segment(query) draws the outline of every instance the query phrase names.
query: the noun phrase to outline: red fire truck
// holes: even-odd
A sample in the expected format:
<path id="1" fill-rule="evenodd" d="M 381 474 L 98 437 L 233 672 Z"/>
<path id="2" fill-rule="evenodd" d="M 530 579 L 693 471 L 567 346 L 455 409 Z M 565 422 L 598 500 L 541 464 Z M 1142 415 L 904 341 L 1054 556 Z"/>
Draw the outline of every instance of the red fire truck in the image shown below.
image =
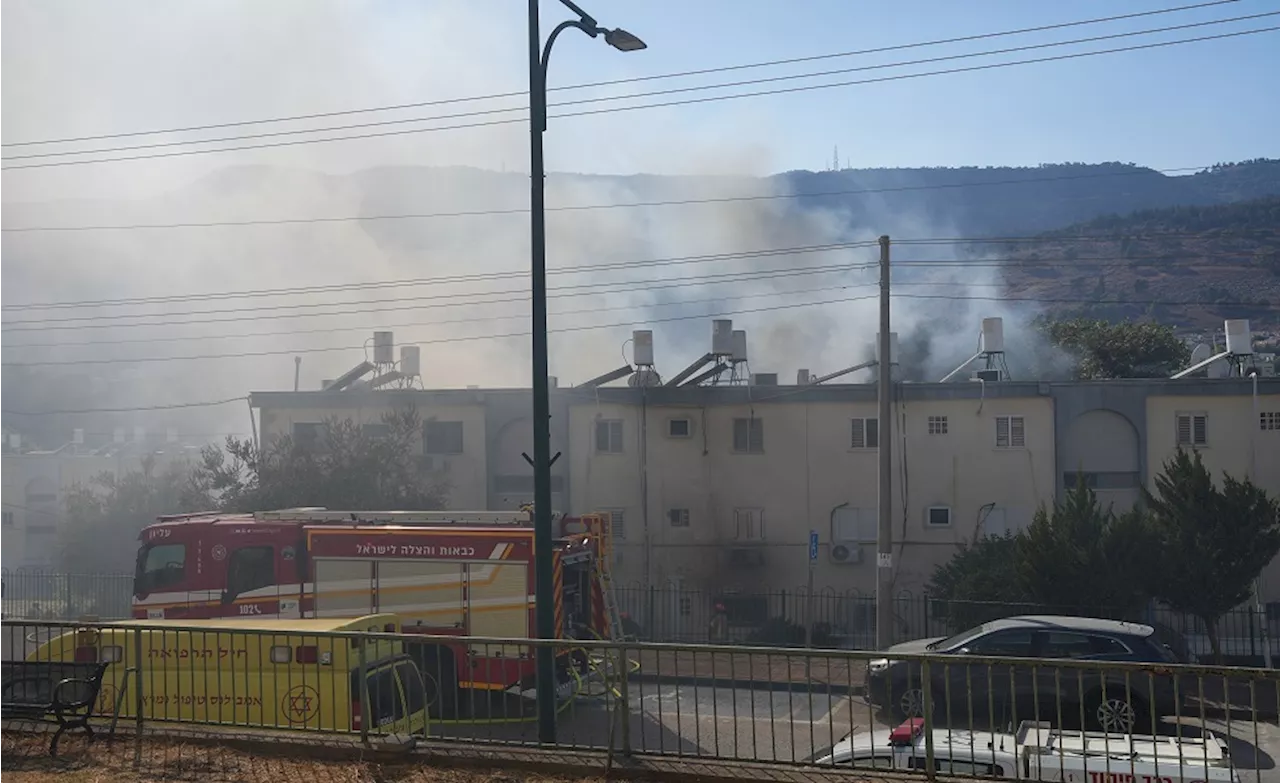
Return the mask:
<path id="1" fill-rule="evenodd" d="M 163 517 L 140 533 L 132 612 L 137 619 L 191 620 L 229 616 L 278 617 L 353 617 L 391 612 L 402 618 L 402 632 L 437 636 L 529 638 L 535 627 L 532 511 L 504 512 L 403 511 L 379 512 L 301 508 L 248 514 L 203 513 Z M 553 555 L 557 636 L 561 638 L 608 637 L 609 631 L 603 591 L 608 542 L 606 516 L 560 517 Z M 531 685 L 534 672 L 533 652 L 528 646 L 444 643 L 437 641 L 410 646 L 427 683 L 433 715 L 446 718 L 457 711 L 459 689 L 500 690 Z M 561 682 L 569 681 L 568 650 L 559 651 Z"/>

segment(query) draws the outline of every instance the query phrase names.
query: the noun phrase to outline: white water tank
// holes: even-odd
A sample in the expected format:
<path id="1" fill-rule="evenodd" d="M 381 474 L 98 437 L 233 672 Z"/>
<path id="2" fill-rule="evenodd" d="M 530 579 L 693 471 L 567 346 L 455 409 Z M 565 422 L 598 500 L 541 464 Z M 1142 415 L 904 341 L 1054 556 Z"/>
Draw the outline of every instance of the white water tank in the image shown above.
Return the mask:
<path id="1" fill-rule="evenodd" d="M 711 353 L 720 356 L 727 356 L 733 353 L 732 337 L 732 319 L 718 319 L 712 321 L 712 344 Z"/>
<path id="2" fill-rule="evenodd" d="M 413 377 L 419 376 L 421 371 L 420 358 L 420 350 L 419 346 L 408 345 L 400 347 L 400 361 L 399 372 L 403 375 Z"/>
<path id="3" fill-rule="evenodd" d="M 655 364 L 654 357 L 653 334 L 652 330 L 634 330 L 632 338 L 633 344 L 633 362 L 636 366 L 651 367 Z"/>
<path id="4" fill-rule="evenodd" d="M 81 428 L 73 429 L 72 438 L 72 443 L 76 445 L 83 445 L 85 441 L 85 431 Z"/>
<path id="5" fill-rule="evenodd" d="M 373 362 L 376 364 L 389 364 L 394 362 L 394 344 L 393 333 L 389 331 L 375 331 L 373 335 Z"/>
<path id="6" fill-rule="evenodd" d="M 890 365 L 899 364 L 899 338 L 896 332 L 889 332 L 890 354 Z M 875 353 L 876 361 L 880 363 L 880 343 L 879 334 L 877 334 Z"/>
<path id="7" fill-rule="evenodd" d="M 558 388 L 558 376 L 548 376 L 548 387 L 552 389 Z"/>
<path id="8" fill-rule="evenodd" d="M 1004 353 L 1003 320 L 999 317 L 992 318 L 984 318 L 982 322 L 982 351 L 986 353 Z"/>
<path id="9" fill-rule="evenodd" d="M 731 334 L 731 360 L 735 363 L 745 362 L 748 360 L 747 341 L 747 335 L 745 330 L 733 330 Z"/>
<path id="10" fill-rule="evenodd" d="M 797 372 L 797 385 L 808 385 L 811 381 L 811 375 L 809 369 L 799 369 Z"/>
<path id="11" fill-rule="evenodd" d="M 1224 329 L 1226 336 L 1226 350 L 1230 353 L 1236 355 L 1253 355 L 1251 328 L 1249 321 L 1245 319 L 1225 320 Z"/>

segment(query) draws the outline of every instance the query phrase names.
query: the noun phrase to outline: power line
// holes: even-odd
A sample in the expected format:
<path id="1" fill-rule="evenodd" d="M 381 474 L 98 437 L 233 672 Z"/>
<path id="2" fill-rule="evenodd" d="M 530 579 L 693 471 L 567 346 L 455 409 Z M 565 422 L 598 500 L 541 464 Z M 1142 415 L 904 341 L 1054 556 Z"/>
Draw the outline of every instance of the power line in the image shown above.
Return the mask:
<path id="1" fill-rule="evenodd" d="M 745 98 L 778 95 L 943 75 L 973 72 L 1159 48 L 1191 43 L 1219 40 L 1280 30 L 1280 25 L 1247 30 L 1168 41 L 989 64 L 812 85 L 752 91 L 728 95 L 680 99 L 637 105 L 584 110 L 549 115 L 549 119 L 556 119 L 734 100 Z M 527 122 L 522 118 L 481 121 L 432 127 L 373 132 L 317 139 L 288 140 L 201 150 L 184 150 L 71 161 L 53 161 L 0 167 L 0 171 L 44 168 L 166 158 L 195 155 L 389 137 L 430 132 L 477 128 Z"/>
<path id="2" fill-rule="evenodd" d="M 248 401 L 247 395 L 233 398 L 209 401 L 119 408 L 106 408 L 28 412 L 6 409 L 0 411 L 7 415 L 31 416 L 52 415 L 72 415 L 96 413 L 118 413 L 171 410 L 204 407 L 213 407 L 238 402 Z"/>
<path id="3" fill-rule="evenodd" d="M 1230 4 L 1239 0 L 1216 0 L 1209 2 L 1061 23 L 921 42 L 775 60 L 601 81 L 548 88 L 548 92 L 556 92 L 642 82 L 801 63 L 965 42 L 1104 23 Z M 1 144 L 0 147 L 43 145 L 154 135 L 180 133 L 264 124 L 288 122 L 470 102 L 527 97 L 526 89 L 501 93 L 324 112 L 141 131 L 111 133 L 55 139 L 31 140 Z"/>
<path id="4" fill-rule="evenodd" d="M 1178 300 L 1140 300 L 1120 299 L 1108 300 L 1034 297 L 933 295 L 925 294 L 898 294 L 894 298 L 964 301 L 1008 301 L 1041 303 L 1140 306 L 1200 306 L 1220 308 L 1247 308 L 1253 310 L 1280 310 L 1277 304 L 1250 302 Z M 201 361 L 363 350 L 366 346 L 340 346 L 195 355 L 160 356 L 26 362 L 3 362 L 0 366 L 78 366 L 102 364 L 135 364 L 180 361 Z M 548 333 L 563 333 L 638 326 L 794 309 L 876 299 L 877 294 L 808 302 L 678 316 L 603 324 L 581 325 L 548 329 Z M 529 331 L 499 334 L 472 335 L 412 341 L 417 345 L 430 345 L 494 339 L 510 339 L 531 336 Z"/>
<path id="5" fill-rule="evenodd" d="M 327 312 L 274 313 L 270 311 L 324 307 L 377 306 L 380 312 L 503 304 L 528 300 L 527 288 L 469 293 L 429 294 L 371 300 L 294 304 L 156 313 L 138 313 L 29 319 L 3 322 L 8 333 L 54 330 L 79 330 L 103 327 L 91 322 L 179 316 L 233 315 L 229 318 L 196 318 L 107 324 L 108 328 L 128 328 L 228 323 L 250 320 L 365 315 L 365 309 Z M 787 276 L 866 269 L 876 266 L 872 261 L 848 264 L 729 272 L 683 278 L 676 282 L 648 285 L 646 280 L 624 280 L 551 287 L 551 291 L 587 289 L 578 293 L 554 293 L 551 298 L 631 292 L 718 282 L 739 282 Z M 1195 261 L 1216 259 L 1239 260 L 1240 254 L 1197 253 L 1188 255 L 1168 254 L 1010 260 L 992 262 L 976 260 L 899 260 L 894 267 L 1042 268 L 1066 265 L 1079 267 L 1132 265 L 1145 261 L 1173 262 L 1178 260 Z M 790 249 L 696 259 L 701 262 L 800 254 L 846 248 L 837 245 Z M 686 258 L 647 264 L 653 266 L 690 263 Z M 514 299 L 470 299 L 474 297 L 509 295 Z M 423 306 L 423 302 L 440 302 L 444 303 Z M 254 313 L 250 316 L 237 316 L 236 313 Z M 398 302 L 413 303 L 395 307 Z"/>
<path id="6" fill-rule="evenodd" d="M 1059 41 L 895 62 L 743 80 L 706 85 L 671 88 L 626 94 L 561 101 L 550 103 L 549 108 L 598 104 L 607 102 L 702 92 L 709 90 L 748 86 L 937 63 L 1061 47 L 1246 21 L 1280 15 L 1280 10 L 1249 15 Z M 497 115 L 526 111 L 526 106 L 486 109 L 425 117 L 412 117 L 303 129 L 271 131 L 213 138 L 159 142 L 79 150 L 8 155 L 6 160 L 30 160 L 82 155 L 97 155 L 151 149 L 166 149 L 197 144 L 218 144 L 231 142 L 356 130 L 369 128 Z"/>
<path id="7" fill-rule="evenodd" d="M 1178 174 L 1206 170 L 1208 166 L 1195 166 L 1159 169 L 1135 168 L 1131 170 L 976 182 L 946 183 L 927 185 L 811 192 L 749 195 L 602 204 L 568 205 L 547 207 L 546 212 L 565 212 L 623 208 L 643 208 L 762 201 L 782 199 L 814 199 L 830 197 L 1023 184 L 1155 174 Z M 528 214 L 528 208 L 518 208 L 425 213 L 414 213 L 227 221 L 189 222 L 119 225 L 5 227 L 0 230 L 7 233 L 204 228 L 217 227 L 240 227 L 391 220 L 424 219 L 516 215 Z M 25 305 L 31 307 L 45 305 Z"/>
<path id="8" fill-rule="evenodd" d="M 551 268 L 548 274 L 580 274 L 696 264 L 795 255 L 853 249 L 869 246 L 868 242 L 850 242 L 693 256 L 673 257 L 609 264 Z M 4 325 L 60 323 L 75 321 L 218 314 L 245 312 L 261 313 L 265 310 L 296 309 L 304 307 L 357 305 L 382 305 L 389 302 L 405 301 L 456 300 L 471 296 L 510 294 L 527 295 L 527 289 L 522 288 L 504 291 L 486 291 L 471 293 L 455 293 L 372 300 L 241 308 L 231 308 L 155 313 L 130 313 L 94 316 L 43 318 L 6 321 Z M 472 276 L 468 280 L 440 279 L 424 279 L 403 285 L 454 284 L 458 282 L 481 282 L 527 275 L 526 271 L 517 270 Z M 644 280 L 620 280 L 553 287 L 549 290 L 559 290 L 640 283 Z M 137 324 L 124 324 L 120 326 L 139 326 L 187 323 L 183 322 L 158 322 Z M 14 332 L 34 330 L 34 325 L 5 330 Z M 720 273 L 709 277 L 752 273 L 756 269 L 746 272 Z M 255 318 L 298 317 L 286 316 L 259 315 Z M 240 319 L 212 319 L 204 322 L 215 322 Z M 871 266 L 871 261 L 849 267 Z"/>

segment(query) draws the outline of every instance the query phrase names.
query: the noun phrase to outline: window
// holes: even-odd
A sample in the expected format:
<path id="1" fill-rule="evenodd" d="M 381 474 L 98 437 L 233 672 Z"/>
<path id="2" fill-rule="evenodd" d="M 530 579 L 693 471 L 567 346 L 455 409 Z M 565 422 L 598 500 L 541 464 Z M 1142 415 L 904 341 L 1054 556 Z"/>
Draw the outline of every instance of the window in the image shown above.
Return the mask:
<path id="1" fill-rule="evenodd" d="M 609 515 L 609 522 L 610 536 L 615 540 L 626 540 L 625 509 L 620 507 L 600 509 L 600 512 Z"/>
<path id="2" fill-rule="evenodd" d="M 3 512 L 0 512 L 0 517 L 2 517 L 2 521 L 3 527 L 12 527 L 15 523 L 15 517 L 14 512 L 7 511 Z"/>
<path id="3" fill-rule="evenodd" d="M 1264 411 L 1260 413 L 1259 429 L 1263 431 L 1280 431 L 1280 411 Z"/>
<path id="4" fill-rule="evenodd" d="M 763 508 L 736 508 L 734 512 L 735 538 L 740 541 L 763 541 L 765 537 L 763 526 Z"/>
<path id="5" fill-rule="evenodd" d="M 671 527 L 690 527 L 690 513 L 688 508 L 674 508 L 669 510 L 668 515 Z"/>
<path id="6" fill-rule="evenodd" d="M 274 548 L 267 546 L 251 546 L 238 549 L 233 552 L 228 563 L 226 596 L 228 600 L 250 591 L 275 584 Z"/>
<path id="7" fill-rule="evenodd" d="M 831 536 L 833 542 L 846 543 L 873 543 L 877 541 L 878 533 L 878 513 L 876 508 L 858 508 L 844 507 L 836 510 L 832 517 L 832 525 Z"/>
<path id="8" fill-rule="evenodd" d="M 384 423 L 367 423 L 362 425 L 361 430 L 363 437 L 370 439 L 382 439 L 388 437 L 391 433 L 391 425 Z"/>
<path id="9" fill-rule="evenodd" d="M 1004 777 L 1002 765 L 938 757 L 934 756 L 933 769 L 945 775 L 964 776 Z M 926 756 L 913 756 L 908 759 L 908 770 L 927 770 L 929 765 Z"/>
<path id="10" fill-rule="evenodd" d="M 851 422 L 851 449 L 873 449 L 878 448 L 878 418 L 854 418 Z"/>
<path id="11" fill-rule="evenodd" d="M 944 435 L 948 433 L 948 416 L 927 416 L 927 431 L 929 435 Z"/>
<path id="12" fill-rule="evenodd" d="M 136 591 L 141 594 L 171 585 L 178 584 L 184 580 L 185 568 L 185 544 L 164 544 L 151 546 L 145 549 L 141 557 L 140 572 L 137 577 Z"/>
<path id="13" fill-rule="evenodd" d="M 1115 639 L 1110 637 L 1058 631 L 1048 631 L 1043 634 L 1040 657 L 1072 659 L 1096 656 L 1123 656 L 1131 653 L 1127 646 Z"/>
<path id="14" fill-rule="evenodd" d="M 596 453 L 623 453 L 623 422 L 619 420 L 596 420 Z"/>
<path id="15" fill-rule="evenodd" d="M 969 654 L 978 655 L 1030 657 L 1032 649 L 1032 631 L 1019 629 L 1017 630 L 1000 631 L 971 641 L 965 648 Z"/>
<path id="16" fill-rule="evenodd" d="M 404 708 L 396 682 L 394 668 L 388 667 L 369 673 L 367 679 L 368 696 L 370 702 L 369 709 L 361 711 L 364 715 L 372 719 L 374 727 L 380 727 L 404 718 Z M 359 689 L 359 670 L 352 672 L 352 689 Z M 358 699 L 359 690 L 354 690 L 353 696 Z"/>
<path id="17" fill-rule="evenodd" d="M 413 715 L 427 708 L 425 684 L 417 667 L 406 661 L 396 664 L 395 670 L 400 680 L 405 696 L 407 714 Z"/>
<path id="18" fill-rule="evenodd" d="M 762 453 L 764 448 L 763 419 L 753 418 L 735 418 L 733 422 L 733 451 L 741 453 Z"/>
<path id="19" fill-rule="evenodd" d="M 944 506 L 933 506 L 926 509 L 926 526 L 931 528 L 938 527 L 947 527 L 952 524 L 951 515 L 951 508 Z"/>
<path id="20" fill-rule="evenodd" d="M 997 416 L 996 421 L 996 448 L 1025 448 L 1025 435 L 1024 416 Z"/>
<path id="21" fill-rule="evenodd" d="M 1178 413 L 1176 417 L 1176 442 L 1178 446 L 1202 446 L 1207 444 L 1207 413 Z"/>
<path id="22" fill-rule="evenodd" d="M 292 427 L 292 434 L 295 444 L 305 450 L 312 451 L 320 450 L 326 447 L 328 435 L 328 425 L 321 423 L 295 422 Z"/>
<path id="23" fill-rule="evenodd" d="M 668 436 L 672 438 L 686 438 L 691 436 L 691 421 L 686 418 L 676 418 L 668 421 Z"/>
<path id="24" fill-rule="evenodd" d="M 870 757 L 856 757 L 851 760 L 851 764 L 854 769 L 862 769 L 891 770 L 895 769 L 892 757 L 880 755 Z"/>
<path id="25" fill-rule="evenodd" d="M 444 421 L 432 420 L 424 423 L 424 454 L 462 454 L 464 450 L 463 425 L 462 421 Z"/>

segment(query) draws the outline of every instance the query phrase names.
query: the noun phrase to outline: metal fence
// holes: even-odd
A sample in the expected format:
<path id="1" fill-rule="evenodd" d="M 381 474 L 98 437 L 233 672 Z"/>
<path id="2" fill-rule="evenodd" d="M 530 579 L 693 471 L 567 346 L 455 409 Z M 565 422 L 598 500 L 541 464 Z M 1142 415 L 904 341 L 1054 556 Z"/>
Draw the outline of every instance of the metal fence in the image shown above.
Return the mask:
<path id="1" fill-rule="evenodd" d="M 855 591 L 815 590 L 811 597 L 806 589 L 752 592 L 723 592 L 630 585 L 617 588 L 619 605 L 631 635 L 647 641 L 732 643 L 803 646 L 809 638 L 813 646 L 857 650 L 875 649 L 875 597 Z M 1212 662 L 1211 644 L 1202 620 L 1155 604 L 1136 612 L 1106 607 L 963 601 L 947 601 L 903 591 L 893 598 L 893 625 L 895 641 L 947 636 L 990 620 L 1028 614 L 1051 614 L 1133 620 L 1157 626 L 1187 660 Z M 1271 638 L 1268 628 L 1277 619 L 1270 610 L 1262 614 L 1248 606 L 1229 611 L 1217 624 L 1223 663 L 1262 666 L 1268 659 L 1266 647 L 1270 647 L 1271 657 L 1280 661 L 1280 639 Z"/>
<path id="2" fill-rule="evenodd" d="M 532 689 L 519 675 L 539 644 L 553 646 L 559 662 L 557 746 L 625 754 L 777 763 L 807 768 L 898 769 L 926 774 L 1026 777 L 1027 764 L 1076 768 L 1076 781 L 1258 781 L 1269 779 L 1280 740 L 1275 708 L 1280 698 L 1280 672 L 1262 669 L 921 654 L 895 655 L 893 662 L 871 652 L 718 645 L 580 642 L 311 631 L 299 626 L 196 626 L 27 623 L 3 623 L 6 726 L 16 729 L 8 705 L 23 695 L 12 684 L 54 663 L 106 668 L 95 710 L 103 727 L 115 719 L 138 736 L 169 726 L 291 737 L 283 732 L 375 742 L 388 731 L 426 743 L 511 746 L 539 744 Z M 485 689 L 463 687 L 462 677 L 499 684 Z M 910 736 L 892 745 L 889 731 L 903 725 Z M 1039 720 L 1031 734 L 1016 735 L 1027 720 Z M 1118 730 L 1151 737 L 1119 737 Z M 67 735 L 64 752 L 79 740 Z M 1045 752 L 1054 743 L 1068 752 Z"/>
<path id="3" fill-rule="evenodd" d="M 3 588 L 0 600 L 4 618 L 38 619 L 73 619 L 86 615 L 107 619 L 124 619 L 130 616 L 133 582 L 132 574 L 72 574 L 25 570 L 10 572 L 7 568 L 0 577 Z"/>

